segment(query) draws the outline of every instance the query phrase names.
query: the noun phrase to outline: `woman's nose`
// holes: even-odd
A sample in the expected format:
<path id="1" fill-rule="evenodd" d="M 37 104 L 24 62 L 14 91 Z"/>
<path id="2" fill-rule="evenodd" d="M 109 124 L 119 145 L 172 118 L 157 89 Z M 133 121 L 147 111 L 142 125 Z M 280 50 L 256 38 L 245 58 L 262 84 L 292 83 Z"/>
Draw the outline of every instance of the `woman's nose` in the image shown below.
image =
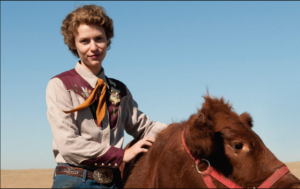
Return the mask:
<path id="1" fill-rule="evenodd" d="M 97 50 L 98 48 L 96 43 L 94 43 L 96 42 L 92 40 L 90 44 L 90 50 L 93 51 Z"/>

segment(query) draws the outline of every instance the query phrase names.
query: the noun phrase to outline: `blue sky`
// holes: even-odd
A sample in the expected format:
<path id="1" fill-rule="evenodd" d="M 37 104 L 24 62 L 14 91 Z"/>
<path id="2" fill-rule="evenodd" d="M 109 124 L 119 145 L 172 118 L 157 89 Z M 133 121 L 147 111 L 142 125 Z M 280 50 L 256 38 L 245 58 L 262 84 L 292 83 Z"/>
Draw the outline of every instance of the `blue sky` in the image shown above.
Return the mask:
<path id="1" fill-rule="evenodd" d="M 200 108 L 207 88 L 212 96 L 223 97 L 231 103 L 237 113 L 250 112 L 254 121 L 254 130 L 262 139 L 268 148 L 283 162 L 300 161 L 299 138 L 300 129 L 299 116 L 300 110 L 299 89 L 300 75 L 300 2 L 270 1 L 263 2 L 253 1 L 215 1 L 211 2 L 197 1 L 185 2 L 181 1 L 111 2 L 101 1 L 85 2 L 75 1 L 58 2 L 24 2 L 1 2 L 1 169 L 55 168 L 55 163 L 52 151 L 52 133 L 46 115 L 45 89 L 50 78 L 75 66 L 77 59 L 69 51 L 60 32 L 62 20 L 77 7 L 86 4 L 95 4 L 103 6 L 114 22 L 115 36 L 112 40 L 112 44 L 103 63 L 107 76 L 121 80 L 128 86 L 139 106 L 151 119 L 165 123 L 178 122 L 186 119 Z M 133 138 L 126 135 L 125 144 Z"/>

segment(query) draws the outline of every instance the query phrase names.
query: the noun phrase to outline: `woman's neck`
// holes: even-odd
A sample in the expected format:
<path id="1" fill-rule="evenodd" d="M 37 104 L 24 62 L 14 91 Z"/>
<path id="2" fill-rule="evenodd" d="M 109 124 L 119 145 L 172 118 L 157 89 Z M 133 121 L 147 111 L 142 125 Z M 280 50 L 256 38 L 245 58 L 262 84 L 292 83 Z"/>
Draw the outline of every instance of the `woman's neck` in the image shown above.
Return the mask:
<path id="1" fill-rule="evenodd" d="M 81 65 L 85 68 L 91 72 L 96 76 L 98 76 L 98 75 L 100 72 L 102 68 L 101 64 L 100 66 L 89 66 L 85 65 L 82 61 L 80 61 Z"/>

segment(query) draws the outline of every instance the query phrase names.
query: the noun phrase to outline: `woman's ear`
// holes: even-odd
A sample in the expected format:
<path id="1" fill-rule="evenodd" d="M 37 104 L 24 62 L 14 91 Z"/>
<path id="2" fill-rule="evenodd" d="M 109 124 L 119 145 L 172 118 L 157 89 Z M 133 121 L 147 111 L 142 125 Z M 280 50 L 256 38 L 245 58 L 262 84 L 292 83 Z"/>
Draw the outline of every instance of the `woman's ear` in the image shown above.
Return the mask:
<path id="1" fill-rule="evenodd" d="M 75 50 L 77 50 L 76 47 L 77 46 L 72 46 L 68 48 L 72 51 Z"/>

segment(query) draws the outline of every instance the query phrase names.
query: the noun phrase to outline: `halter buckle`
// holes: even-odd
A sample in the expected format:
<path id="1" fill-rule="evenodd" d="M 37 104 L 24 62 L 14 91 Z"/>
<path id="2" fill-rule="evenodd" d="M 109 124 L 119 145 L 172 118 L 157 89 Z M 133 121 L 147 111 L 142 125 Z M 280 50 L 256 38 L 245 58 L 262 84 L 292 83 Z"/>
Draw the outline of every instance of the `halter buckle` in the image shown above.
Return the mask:
<path id="1" fill-rule="evenodd" d="M 202 174 L 202 172 L 205 172 L 203 171 L 201 172 L 198 168 L 198 164 L 196 163 L 196 169 L 197 169 L 197 171 L 199 174 Z M 208 169 L 210 167 L 210 162 L 208 160 L 205 159 L 202 159 L 202 161 L 206 161 L 208 165 Z M 205 170 L 206 171 L 206 170 Z"/>

